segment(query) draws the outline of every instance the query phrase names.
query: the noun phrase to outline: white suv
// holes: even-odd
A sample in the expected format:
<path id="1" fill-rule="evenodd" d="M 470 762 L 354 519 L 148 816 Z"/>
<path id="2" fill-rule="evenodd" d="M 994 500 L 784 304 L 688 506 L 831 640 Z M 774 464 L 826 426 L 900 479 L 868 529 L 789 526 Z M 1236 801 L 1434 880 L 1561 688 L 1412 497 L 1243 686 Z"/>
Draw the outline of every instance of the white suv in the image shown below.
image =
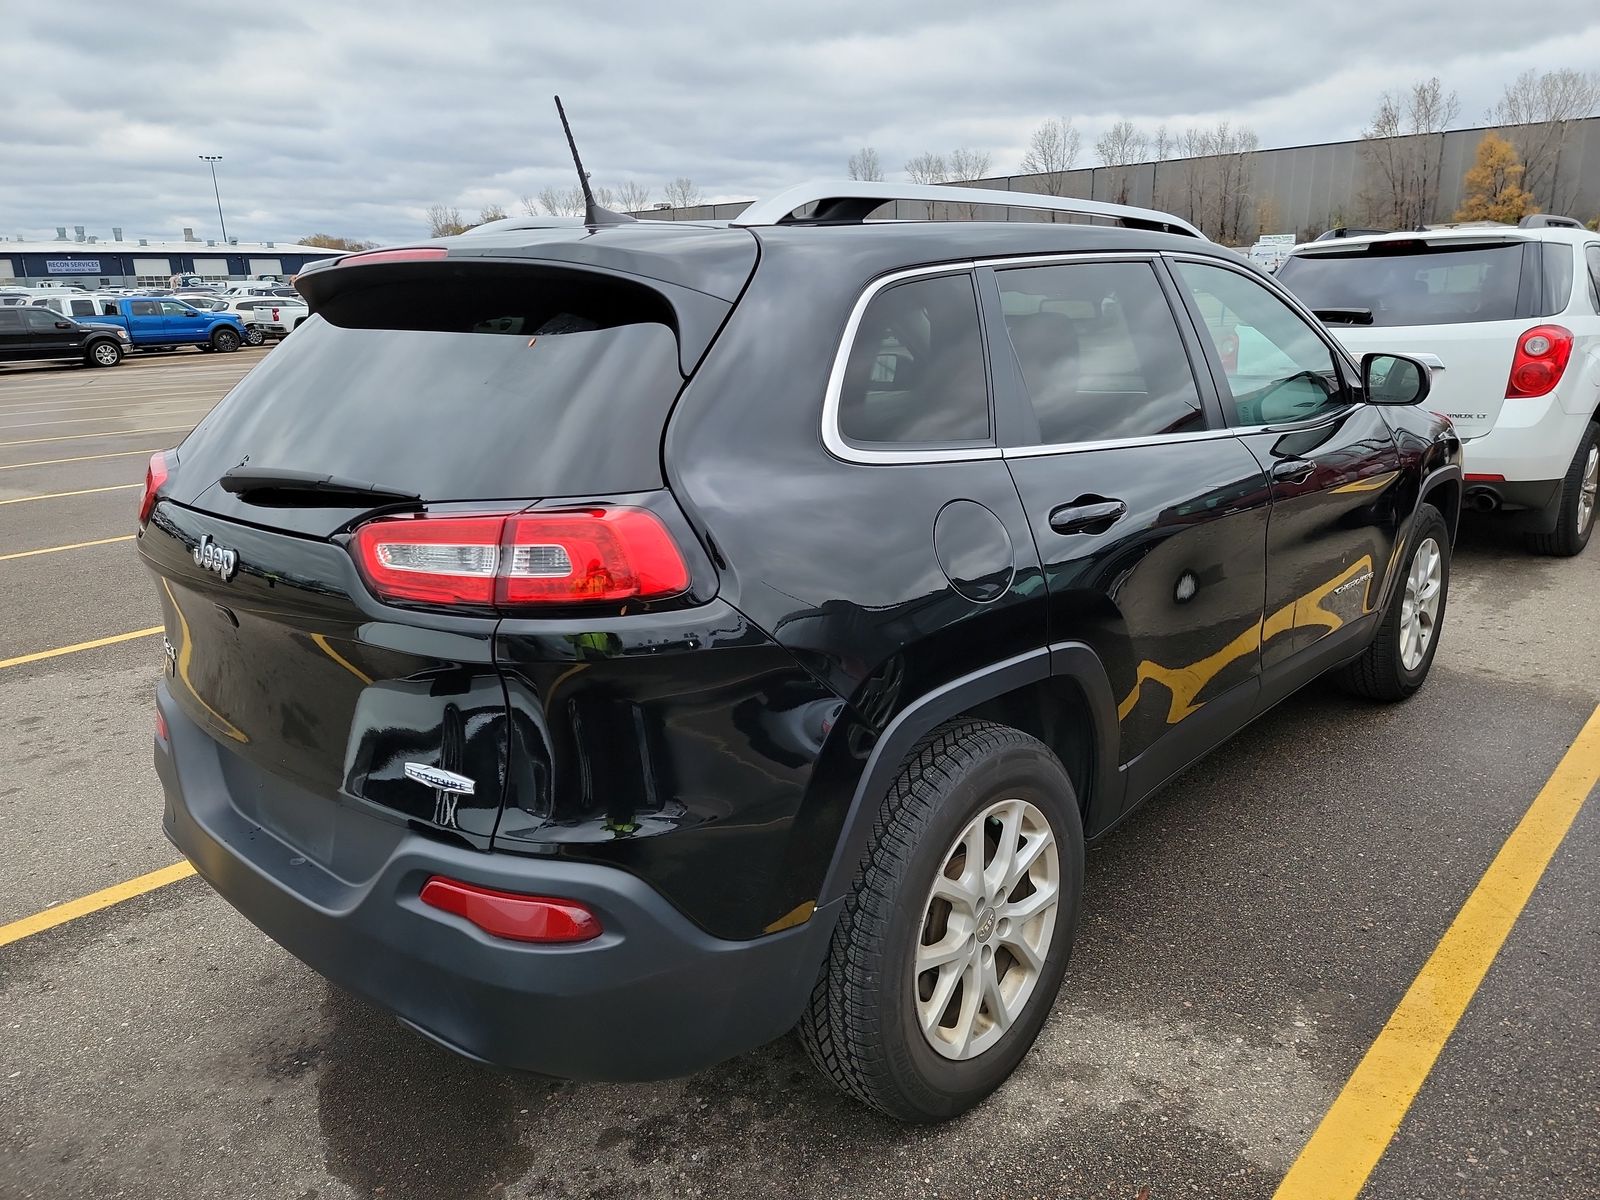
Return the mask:
<path id="1" fill-rule="evenodd" d="M 1600 237 L 1566 218 L 1535 216 L 1515 227 L 1491 223 L 1329 240 L 1296 246 L 1276 276 L 1315 311 L 1351 353 L 1402 352 L 1422 357 L 1435 371 L 1430 403 L 1450 415 L 1466 445 L 1466 507 L 1481 512 L 1496 512 L 1527 534 L 1531 549 L 1566 557 L 1583 551 L 1594 526 L 1600 459 Z"/>

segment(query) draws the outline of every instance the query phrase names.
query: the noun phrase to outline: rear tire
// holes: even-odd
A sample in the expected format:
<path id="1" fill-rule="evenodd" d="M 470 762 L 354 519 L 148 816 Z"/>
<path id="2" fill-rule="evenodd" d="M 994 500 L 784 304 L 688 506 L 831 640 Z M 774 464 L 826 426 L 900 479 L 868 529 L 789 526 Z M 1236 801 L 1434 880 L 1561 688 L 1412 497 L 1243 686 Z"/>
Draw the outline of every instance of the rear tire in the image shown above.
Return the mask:
<path id="1" fill-rule="evenodd" d="M 1419 507 L 1411 537 L 1411 547 L 1375 638 L 1362 655 L 1344 668 L 1339 682 L 1350 692 L 1376 701 L 1395 702 L 1410 698 L 1425 682 L 1437 649 L 1445 615 L 1450 573 L 1451 545 L 1448 528 L 1438 509 L 1426 502 Z"/>
<path id="2" fill-rule="evenodd" d="M 1558 519 L 1553 531 L 1528 537 L 1528 549 L 1538 554 L 1561 557 L 1572 557 L 1582 552 L 1590 540 L 1595 524 L 1597 491 L 1600 487 L 1600 426 L 1589 422 L 1562 483 Z"/>
<path id="3" fill-rule="evenodd" d="M 244 338 L 245 344 L 255 348 L 261 345 L 267 340 L 265 333 L 260 326 L 248 326 Z"/>
<path id="4" fill-rule="evenodd" d="M 210 340 L 210 346 L 213 350 L 226 353 L 238 350 L 241 340 L 237 332 L 230 328 L 219 328 L 212 333 Z"/>
<path id="5" fill-rule="evenodd" d="M 115 367 L 122 362 L 124 355 L 122 348 L 115 341 L 103 340 L 94 344 L 85 356 L 86 365 L 99 368 Z"/>
<path id="6" fill-rule="evenodd" d="M 1043 743 L 1015 729 L 981 720 L 942 725 L 913 748 L 883 803 L 799 1032 L 813 1064 L 847 1094 L 902 1122 L 947 1120 L 972 1107 L 1005 1081 L 1032 1046 L 1058 992 L 1076 929 L 1083 874 L 1083 836 L 1075 791 L 1061 763 Z"/>

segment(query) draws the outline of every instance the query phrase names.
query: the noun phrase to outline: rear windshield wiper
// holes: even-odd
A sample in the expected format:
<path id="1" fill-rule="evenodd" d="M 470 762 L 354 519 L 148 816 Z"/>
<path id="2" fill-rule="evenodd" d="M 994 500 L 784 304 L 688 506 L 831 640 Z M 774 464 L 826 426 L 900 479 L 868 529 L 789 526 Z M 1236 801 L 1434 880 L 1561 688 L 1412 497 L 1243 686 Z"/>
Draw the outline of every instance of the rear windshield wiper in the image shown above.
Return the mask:
<path id="1" fill-rule="evenodd" d="M 224 473 L 218 482 L 224 490 L 252 503 L 316 506 L 320 504 L 339 505 L 343 503 L 378 505 L 393 503 L 421 503 L 421 495 L 369 482 L 287 469 L 238 466 Z"/>
<path id="2" fill-rule="evenodd" d="M 1324 322 L 1358 325 L 1371 325 L 1373 321 L 1373 313 L 1370 308 L 1360 307 L 1331 307 L 1313 309 L 1315 315 Z"/>

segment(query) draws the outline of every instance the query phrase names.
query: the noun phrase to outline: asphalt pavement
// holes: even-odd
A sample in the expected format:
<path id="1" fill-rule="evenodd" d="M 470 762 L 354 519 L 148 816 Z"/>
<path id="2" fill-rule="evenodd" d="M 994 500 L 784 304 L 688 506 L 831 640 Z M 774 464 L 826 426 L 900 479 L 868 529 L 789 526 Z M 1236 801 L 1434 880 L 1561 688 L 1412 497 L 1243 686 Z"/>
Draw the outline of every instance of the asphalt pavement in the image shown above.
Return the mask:
<path id="1" fill-rule="evenodd" d="M 1184 775 L 1090 855 L 1082 931 L 1054 1014 L 1018 1075 L 975 1112 L 939 1128 L 901 1129 L 834 1094 L 788 1038 L 687 1080 L 627 1087 L 508 1077 L 449 1055 L 300 966 L 191 876 L 0 946 L 0 1198 L 593 1197 L 1270 1197 L 1600 698 L 1600 642 L 1593 630 L 1600 544 L 1575 561 L 1540 560 L 1472 521 L 1462 535 L 1440 652 L 1429 685 L 1405 706 L 1373 707 L 1314 684 Z M 157 605 L 130 538 L 147 455 L 172 443 L 271 349 L 135 357 L 114 370 L 0 367 L 0 573 L 10 619 L 1 625 L 0 928 L 176 862 L 160 830 L 161 794 L 150 763 L 152 688 L 161 664 Z M 1600 816 L 1591 799 L 1561 846 L 1361 1195 L 1381 1198 L 1592 1197 L 1600 1165 Z"/>

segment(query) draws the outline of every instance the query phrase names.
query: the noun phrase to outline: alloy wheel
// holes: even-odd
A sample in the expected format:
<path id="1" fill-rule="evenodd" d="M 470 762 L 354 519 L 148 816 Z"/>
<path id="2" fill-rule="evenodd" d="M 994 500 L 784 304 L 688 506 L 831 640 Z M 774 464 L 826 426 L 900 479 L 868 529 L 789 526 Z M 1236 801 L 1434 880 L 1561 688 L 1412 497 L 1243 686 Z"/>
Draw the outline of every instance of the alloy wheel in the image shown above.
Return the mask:
<path id="1" fill-rule="evenodd" d="M 912 975 L 913 1003 L 918 1023 L 929 1045 L 944 1058 L 967 1061 L 989 1050 L 1021 1016 L 1042 974 L 1055 930 L 1061 886 L 1060 859 L 1056 836 L 1042 811 L 1027 801 L 1009 798 L 990 805 L 971 820 L 947 850 L 925 905 Z"/>
<path id="2" fill-rule="evenodd" d="M 108 343 L 103 343 L 95 347 L 93 352 L 96 362 L 102 366 L 110 366 L 115 364 L 120 356 L 119 351 L 113 346 Z"/>
<path id="3" fill-rule="evenodd" d="M 1429 536 L 1418 546 L 1414 554 L 1405 584 L 1400 623 L 1400 651 L 1403 664 L 1408 671 L 1418 670 L 1435 635 L 1442 591 L 1443 559 L 1439 544 Z"/>
<path id="4" fill-rule="evenodd" d="M 1600 490 L 1600 446 L 1590 446 L 1581 483 L 1577 509 L 1577 532 L 1580 538 L 1587 532 L 1594 517 L 1598 490 Z"/>

